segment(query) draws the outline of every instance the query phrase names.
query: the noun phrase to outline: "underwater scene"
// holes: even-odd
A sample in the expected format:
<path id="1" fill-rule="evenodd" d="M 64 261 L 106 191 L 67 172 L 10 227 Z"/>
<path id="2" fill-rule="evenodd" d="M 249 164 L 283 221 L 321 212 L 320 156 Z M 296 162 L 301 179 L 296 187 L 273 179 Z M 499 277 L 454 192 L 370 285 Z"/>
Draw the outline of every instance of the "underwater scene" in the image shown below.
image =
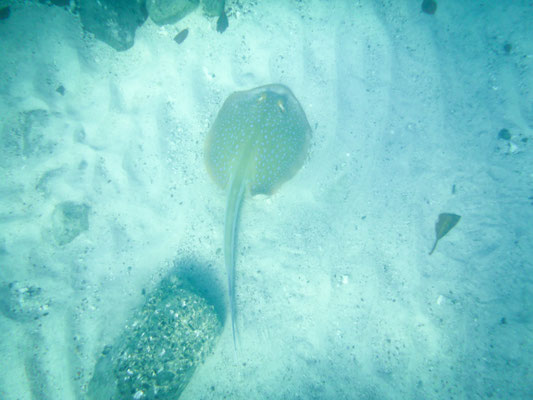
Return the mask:
<path id="1" fill-rule="evenodd" d="M 528 0 L 0 0 L 0 400 L 257 400 L 533 399 L 533 3 Z"/>

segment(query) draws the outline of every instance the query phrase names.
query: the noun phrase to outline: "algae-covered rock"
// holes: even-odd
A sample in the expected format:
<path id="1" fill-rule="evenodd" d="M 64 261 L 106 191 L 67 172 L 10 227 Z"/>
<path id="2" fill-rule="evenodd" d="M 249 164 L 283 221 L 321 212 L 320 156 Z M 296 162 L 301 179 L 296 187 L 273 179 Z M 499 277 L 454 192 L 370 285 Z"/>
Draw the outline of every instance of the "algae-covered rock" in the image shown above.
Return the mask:
<path id="1" fill-rule="evenodd" d="M 9 6 L 2 6 L 0 3 L 0 20 L 4 20 L 8 18 L 9 18 L 11 11 Z"/>
<path id="2" fill-rule="evenodd" d="M 81 233 L 89 228 L 88 214 L 91 208 L 86 204 L 68 201 L 57 204 L 52 215 L 52 234 L 58 245 L 65 245 L 71 242 Z"/>
<path id="3" fill-rule="evenodd" d="M 189 284 L 182 281 L 173 274 L 163 280 L 147 299 L 145 304 L 130 321 L 113 345 L 105 347 L 96 365 L 92 380 L 89 385 L 88 395 L 90 400 L 119 400 L 123 399 L 162 400 L 176 400 L 185 388 L 196 368 L 211 351 L 221 330 L 221 322 L 213 306 Z"/>
<path id="4" fill-rule="evenodd" d="M 169 24 L 177 22 L 195 9 L 199 4 L 199 0 L 146 0 L 146 8 L 150 17 L 156 24 L 161 25 Z"/>
<path id="5" fill-rule="evenodd" d="M 223 10 L 224 10 L 225 0 L 202 0 L 202 6 L 204 11 L 208 16 L 213 17 L 217 17 L 221 15 Z"/>
<path id="6" fill-rule="evenodd" d="M 84 29 L 95 35 L 96 38 L 106 43 L 118 51 L 123 51 L 132 47 L 134 43 L 135 31 L 137 27 L 143 24 L 147 17 L 145 8 L 141 1 L 133 0 L 79 0 L 78 5 L 78 10 Z"/>

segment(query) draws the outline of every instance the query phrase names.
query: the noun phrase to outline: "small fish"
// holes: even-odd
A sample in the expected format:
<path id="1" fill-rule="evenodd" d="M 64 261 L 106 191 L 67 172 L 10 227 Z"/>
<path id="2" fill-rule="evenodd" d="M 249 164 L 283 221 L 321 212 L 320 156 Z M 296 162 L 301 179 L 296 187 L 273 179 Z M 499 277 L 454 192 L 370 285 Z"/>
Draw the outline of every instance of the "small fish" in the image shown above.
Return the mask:
<path id="1" fill-rule="evenodd" d="M 228 19 L 226 14 L 224 10 L 222 10 L 222 12 L 217 21 L 217 28 L 216 28 L 219 33 L 223 33 L 227 28 L 229 24 L 228 23 Z"/>
<path id="2" fill-rule="evenodd" d="M 174 41 L 179 44 L 180 44 L 187 38 L 189 31 L 187 27 L 186 29 L 184 29 L 180 32 L 174 37 Z"/>
<path id="3" fill-rule="evenodd" d="M 461 216 L 455 214 L 449 213 L 440 213 L 438 219 L 438 220 L 435 226 L 436 238 L 435 242 L 429 254 L 430 255 L 433 253 L 437 245 L 438 241 L 448 233 L 460 220 Z"/>

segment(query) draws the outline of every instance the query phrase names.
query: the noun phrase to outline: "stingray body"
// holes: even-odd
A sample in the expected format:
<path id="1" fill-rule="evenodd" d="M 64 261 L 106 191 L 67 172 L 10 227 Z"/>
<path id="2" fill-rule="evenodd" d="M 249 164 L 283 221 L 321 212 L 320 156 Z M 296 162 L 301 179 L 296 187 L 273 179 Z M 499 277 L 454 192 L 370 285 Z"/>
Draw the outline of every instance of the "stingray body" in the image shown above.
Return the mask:
<path id="1" fill-rule="evenodd" d="M 224 256 L 227 273 L 233 337 L 234 345 L 236 341 L 235 260 L 236 227 L 241 205 L 246 193 L 270 195 L 282 184 L 294 176 L 302 165 L 307 155 L 311 131 L 304 111 L 290 89 L 283 85 L 273 84 L 231 94 L 223 104 L 207 136 L 205 151 L 205 160 L 208 171 L 217 185 L 226 190 L 227 196 L 225 215 L 224 242 Z"/>

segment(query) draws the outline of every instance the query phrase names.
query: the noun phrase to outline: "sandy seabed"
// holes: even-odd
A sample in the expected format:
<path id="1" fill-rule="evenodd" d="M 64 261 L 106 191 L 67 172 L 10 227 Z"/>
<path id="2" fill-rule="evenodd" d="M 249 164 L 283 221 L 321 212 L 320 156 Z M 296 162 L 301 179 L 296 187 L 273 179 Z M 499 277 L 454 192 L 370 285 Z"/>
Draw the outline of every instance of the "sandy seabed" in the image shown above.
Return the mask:
<path id="1" fill-rule="evenodd" d="M 225 194 L 210 180 L 203 162 L 204 138 L 224 99 L 233 92 L 271 83 L 287 84 L 299 100 L 313 129 L 312 148 L 302 170 L 270 198 L 246 198 L 240 221 L 237 252 L 238 351 L 234 350 L 228 323 L 211 356 L 198 369 L 180 399 L 523 399 L 533 397 L 533 40 L 533 6 L 528 1 L 440 2 L 435 15 L 422 14 L 419 1 L 281 1 L 228 2 L 229 28 L 222 34 L 215 31 L 216 22 L 196 11 L 174 25 L 159 27 L 149 21 L 137 30 L 134 47 L 119 53 L 83 31 L 77 17 L 60 8 L 34 4 L 13 5 L 10 18 L 0 21 L 0 315 L 0 399 L 82 400 L 101 349 L 113 341 L 144 296 L 176 263 L 198 265 L 225 297 L 226 278 L 222 255 Z M 63 201 L 89 205 L 88 229 L 65 245 L 54 238 L 54 211 Z M 441 212 L 459 213 L 461 220 L 428 256 L 435 239 L 434 224 Z M 36 290 L 36 303 L 18 303 L 9 297 L 10 286 Z M 190 34 L 180 46 L 172 38 L 186 26 Z M 510 139 L 498 137 L 502 128 L 509 131 Z"/>

